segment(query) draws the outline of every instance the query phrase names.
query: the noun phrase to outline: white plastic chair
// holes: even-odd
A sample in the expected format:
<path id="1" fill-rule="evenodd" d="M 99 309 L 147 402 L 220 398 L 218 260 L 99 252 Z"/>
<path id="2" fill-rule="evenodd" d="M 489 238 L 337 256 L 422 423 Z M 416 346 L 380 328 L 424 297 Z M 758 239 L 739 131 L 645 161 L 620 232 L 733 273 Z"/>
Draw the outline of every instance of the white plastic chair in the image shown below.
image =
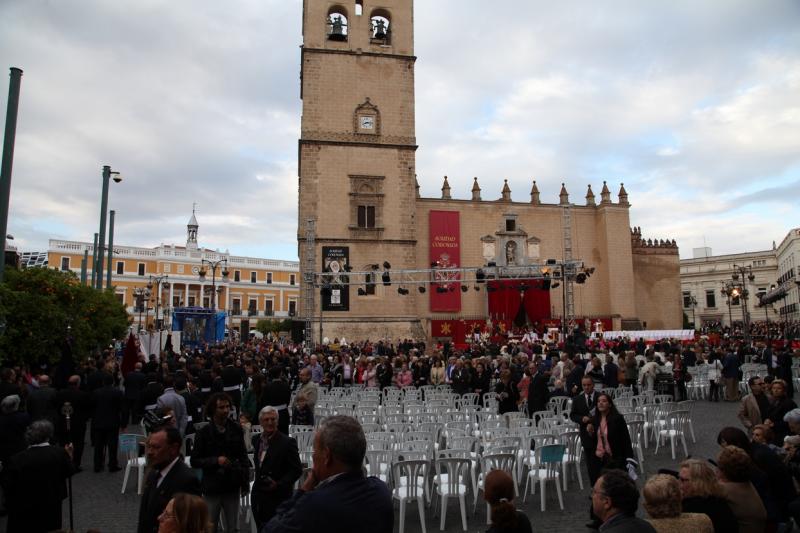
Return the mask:
<path id="1" fill-rule="evenodd" d="M 563 512 L 564 509 L 562 492 L 560 480 L 560 476 L 562 468 L 562 463 L 566 447 L 562 444 L 554 444 L 538 447 L 535 452 L 536 456 L 536 467 L 530 470 L 527 477 L 525 491 L 523 498 L 524 503 L 528 492 L 528 486 L 530 483 L 531 491 L 531 495 L 535 494 L 535 487 L 537 482 L 539 483 L 541 492 L 541 511 L 545 512 L 546 491 L 545 493 L 546 481 L 550 480 L 555 482 L 560 508 Z"/>
<path id="2" fill-rule="evenodd" d="M 666 422 L 664 429 L 659 430 L 656 440 L 656 446 L 655 453 L 657 454 L 662 439 L 669 438 L 671 447 L 671 455 L 673 460 L 675 460 L 675 440 L 679 437 L 685 454 L 688 458 L 688 452 L 685 439 L 684 430 L 689 414 L 688 410 L 675 410 L 667 415 L 665 422 Z"/>
<path id="3" fill-rule="evenodd" d="M 421 527 L 422 533 L 426 532 L 424 505 L 425 494 L 425 486 L 427 482 L 428 462 L 424 461 L 410 460 L 412 461 L 402 461 L 392 464 L 392 475 L 394 482 L 392 493 L 393 498 L 399 500 L 399 533 L 403 533 L 405 524 L 405 503 L 416 501 L 418 506 Z"/>
<path id="4" fill-rule="evenodd" d="M 441 515 L 440 526 L 440 530 L 444 531 L 446 522 L 447 502 L 448 498 L 452 496 L 458 497 L 460 506 L 463 530 L 467 532 L 466 501 L 467 485 L 463 482 L 465 471 L 470 466 L 470 462 L 465 459 L 448 458 L 439 460 L 435 463 L 438 479 L 447 481 L 436 484 L 436 491 L 440 498 Z"/>
<path id="5" fill-rule="evenodd" d="M 121 434 L 119 437 L 119 451 L 126 455 L 126 463 L 121 492 L 123 495 L 126 489 L 131 468 L 138 468 L 138 477 L 137 494 L 141 495 L 143 487 L 143 476 L 147 458 L 139 456 L 139 443 L 145 438 L 141 435 L 135 434 Z"/>
<path id="6" fill-rule="evenodd" d="M 484 490 L 484 481 L 488 473 L 493 470 L 502 470 L 506 472 L 511 476 L 515 486 L 515 493 L 517 492 L 516 487 L 516 455 L 513 453 L 497 453 L 484 455 L 481 459 L 481 472 L 478 477 L 476 486 L 477 490 L 474 491 L 473 514 L 475 514 L 477 508 L 478 494 L 481 490 Z M 490 507 L 487 501 L 486 506 L 487 513 L 486 517 L 487 525 L 490 525 Z"/>
<path id="7" fill-rule="evenodd" d="M 568 468 L 571 464 L 575 466 L 575 472 L 579 483 L 580 491 L 584 489 L 581 472 L 581 465 L 582 447 L 579 431 L 567 431 L 560 436 L 560 441 L 565 447 L 565 451 L 562 462 L 563 489 L 566 491 L 568 488 L 568 479 L 569 475 Z"/>

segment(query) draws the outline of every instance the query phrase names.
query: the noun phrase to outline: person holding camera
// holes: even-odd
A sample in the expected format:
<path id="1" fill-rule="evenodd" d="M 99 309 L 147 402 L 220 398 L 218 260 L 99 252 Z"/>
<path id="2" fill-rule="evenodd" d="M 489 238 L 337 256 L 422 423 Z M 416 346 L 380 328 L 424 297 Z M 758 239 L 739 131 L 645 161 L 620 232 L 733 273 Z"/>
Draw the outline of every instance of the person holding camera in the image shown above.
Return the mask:
<path id="1" fill-rule="evenodd" d="M 245 446 L 242 428 L 229 417 L 233 403 L 229 395 L 223 392 L 212 394 L 209 398 L 205 411 L 211 422 L 196 432 L 195 444 L 191 457 L 191 467 L 202 469 L 203 474 L 201 484 L 203 495 L 209 506 L 209 512 L 216 531 L 219 523 L 220 513 L 224 508 L 225 522 L 225 531 L 236 531 L 241 490 L 248 484 L 249 463 Z"/>
<path id="2" fill-rule="evenodd" d="M 263 430 L 261 434 L 253 437 L 255 477 L 251 497 L 253 513 L 259 531 L 275 514 L 277 507 L 292 495 L 293 485 L 303 472 L 296 441 L 278 430 L 279 412 L 272 406 L 266 406 L 259 412 L 259 422 Z"/>

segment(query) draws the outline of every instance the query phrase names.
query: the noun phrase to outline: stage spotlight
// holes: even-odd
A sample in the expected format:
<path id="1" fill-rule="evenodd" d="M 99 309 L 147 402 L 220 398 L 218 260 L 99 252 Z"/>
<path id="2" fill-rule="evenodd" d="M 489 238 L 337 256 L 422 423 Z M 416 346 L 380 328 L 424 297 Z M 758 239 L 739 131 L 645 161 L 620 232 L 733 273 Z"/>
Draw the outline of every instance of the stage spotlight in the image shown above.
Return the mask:
<path id="1" fill-rule="evenodd" d="M 480 287 L 476 286 L 473 287 L 475 291 L 480 291 Z"/>
<path id="2" fill-rule="evenodd" d="M 401 287 L 398 287 L 397 292 L 401 295 L 407 295 L 409 294 L 409 290 L 405 288 Z"/>
<path id="3" fill-rule="evenodd" d="M 560 284 L 558 283 L 560 282 L 553 282 L 552 284 L 551 282 L 550 288 L 553 289 L 558 288 Z"/>
<path id="4" fill-rule="evenodd" d="M 581 272 L 576 275 L 575 282 L 578 284 L 582 284 L 586 282 L 587 276 L 584 272 Z"/>
<path id="5" fill-rule="evenodd" d="M 366 296 L 367 294 L 366 290 L 363 288 L 358 288 L 357 293 L 360 296 Z"/>
<path id="6" fill-rule="evenodd" d="M 447 288 L 441 286 L 437 286 L 436 288 L 436 292 L 440 294 L 449 292 L 448 291 Z"/>
<path id="7" fill-rule="evenodd" d="M 587 277 L 593 274 L 595 271 L 596 270 L 595 267 L 591 267 L 585 270 Z"/>
<path id="8" fill-rule="evenodd" d="M 386 286 L 390 286 L 391 282 L 390 275 L 388 271 L 384 271 L 381 276 L 383 285 Z"/>
<path id="9" fill-rule="evenodd" d="M 461 291 L 465 293 L 468 291 L 468 287 L 465 285 L 461 285 Z"/>
<path id="10" fill-rule="evenodd" d="M 427 291 L 426 290 L 425 286 L 419 286 L 418 289 L 419 293 L 423 294 Z"/>
<path id="11" fill-rule="evenodd" d="M 483 269 L 482 268 L 478 268 L 476 272 L 476 282 L 479 283 L 484 283 L 485 281 L 486 275 Z"/>

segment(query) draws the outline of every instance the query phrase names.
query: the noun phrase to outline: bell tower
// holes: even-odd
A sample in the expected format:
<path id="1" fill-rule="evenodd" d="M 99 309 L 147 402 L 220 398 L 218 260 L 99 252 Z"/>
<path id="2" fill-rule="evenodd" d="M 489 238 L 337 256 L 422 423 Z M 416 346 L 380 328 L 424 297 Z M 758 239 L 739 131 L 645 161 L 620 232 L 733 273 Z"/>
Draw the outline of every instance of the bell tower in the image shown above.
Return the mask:
<path id="1" fill-rule="evenodd" d="M 322 307 L 323 336 L 357 338 L 419 334 L 414 291 L 407 295 L 398 294 L 398 278 L 386 285 L 386 270 L 416 268 L 415 110 L 414 93 L 413 0 L 350 0 L 346 3 L 327 0 L 303 0 L 303 44 L 301 48 L 301 82 L 302 116 L 299 149 L 299 205 L 298 246 L 301 265 L 317 272 L 345 267 L 356 272 L 375 271 L 372 275 L 349 276 L 351 285 L 315 293 L 313 310 L 301 303 L 299 317 L 313 317 L 317 334 Z M 306 260 L 311 248 L 306 243 L 307 220 L 315 219 L 313 262 Z M 377 309 L 393 309 L 393 317 L 381 318 L 384 326 L 374 323 Z"/>

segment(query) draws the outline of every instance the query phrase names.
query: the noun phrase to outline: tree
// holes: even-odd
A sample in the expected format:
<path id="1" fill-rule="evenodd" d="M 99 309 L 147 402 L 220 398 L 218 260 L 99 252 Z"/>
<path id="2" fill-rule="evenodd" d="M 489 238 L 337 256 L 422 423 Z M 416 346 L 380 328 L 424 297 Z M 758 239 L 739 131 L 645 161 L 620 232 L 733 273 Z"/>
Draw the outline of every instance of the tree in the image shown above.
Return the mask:
<path id="1" fill-rule="evenodd" d="M 44 268 L 29 268 L 21 270 L 7 269 L 5 282 L 0 285 L 0 363 L 27 363 L 54 362 L 60 359 L 63 350 L 68 343 L 73 355 L 81 358 L 99 347 L 107 345 L 112 339 L 122 337 L 130 324 L 123 304 L 118 301 L 111 290 L 101 292 L 87 286 L 81 285 L 74 273 Z"/>

